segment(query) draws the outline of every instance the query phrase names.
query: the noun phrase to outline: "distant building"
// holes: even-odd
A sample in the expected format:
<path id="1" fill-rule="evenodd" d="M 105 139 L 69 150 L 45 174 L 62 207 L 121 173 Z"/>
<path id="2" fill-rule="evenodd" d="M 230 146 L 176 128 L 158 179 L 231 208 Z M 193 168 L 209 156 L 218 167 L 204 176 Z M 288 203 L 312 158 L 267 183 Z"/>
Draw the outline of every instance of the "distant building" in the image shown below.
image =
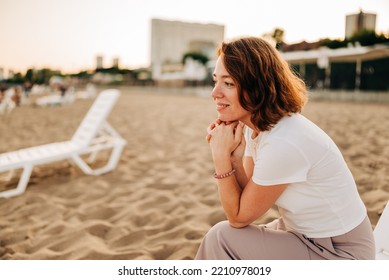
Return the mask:
<path id="1" fill-rule="evenodd" d="M 183 66 L 182 59 L 185 53 L 190 52 L 196 52 L 204 54 L 210 59 L 214 59 L 217 46 L 224 40 L 224 25 L 192 23 L 176 21 L 170 21 L 158 19 L 152 19 L 151 28 L 151 52 L 150 56 L 151 60 L 151 65 L 153 78 L 158 78 L 161 73 L 168 72 L 175 72 L 183 70 Z"/>
<path id="2" fill-rule="evenodd" d="M 99 55 L 100 56 L 96 56 L 96 69 L 101 68 L 103 68 L 103 57 Z"/>
<path id="3" fill-rule="evenodd" d="M 113 59 L 112 67 L 117 68 L 119 68 L 119 57 L 118 59 L 117 57 Z"/>
<path id="4" fill-rule="evenodd" d="M 290 63 L 293 67 L 305 81 L 310 88 L 340 89 L 355 90 L 380 90 L 385 91 L 389 90 L 389 82 L 388 78 L 389 64 L 389 46 L 382 44 L 368 46 L 355 46 L 351 45 L 345 48 L 331 49 L 323 47 L 317 49 L 285 52 L 281 53 L 284 59 Z"/>
<path id="5" fill-rule="evenodd" d="M 351 14 L 346 16 L 345 34 L 345 38 L 349 38 L 352 36 L 357 32 L 364 30 L 370 30 L 375 31 L 376 27 L 376 14 L 372 13 L 365 13 L 361 10 L 359 13 L 355 14 Z"/>
<path id="6" fill-rule="evenodd" d="M 299 43 L 290 45 L 284 43 L 280 50 L 283 57 L 304 80 L 310 89 L 359 90 L 389 91 L 389 81 L 388 77 L 389 69 L 389 45 L 385 44 L 378 44 L 366 46 L 362 46 L 358 43 L 350 44 L 346 47 L 337 48 L 333 49 L 321 46 L 320 41 L 309 43 L 304 41 Z M 350 15 L 346 15 L 346 39 L 351 36 L 356 32 L 364 30 L 371 30 L 375 31 L 375 26 L 376 14 L 368 13 L 361 13 Z"/>
<path id="7" fill-rule="evenodd" d="M 4 69 L 2 68 L 0 68 L 0 81 L 4 79 Z"/>
<path id="8" fill-rule="evenodd" d="M 15 74 L 16 73 L 12 70 L 8 70 L 8 79 L 10 79 L 14 78 Z"/>

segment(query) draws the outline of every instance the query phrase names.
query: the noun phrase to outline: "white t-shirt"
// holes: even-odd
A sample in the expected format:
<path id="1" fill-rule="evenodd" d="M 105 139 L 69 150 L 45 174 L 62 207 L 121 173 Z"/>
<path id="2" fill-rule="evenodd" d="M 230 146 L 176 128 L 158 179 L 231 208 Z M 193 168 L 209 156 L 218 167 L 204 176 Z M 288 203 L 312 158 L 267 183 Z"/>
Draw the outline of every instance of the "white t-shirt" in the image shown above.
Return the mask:
<path id="1" fill-rule="evenodd" d="M 366 216 L 366 209 L 358 193 L 354 179 L 338 148 L 328 135 L 312 122 L 300 114 L 293 114 L 289 117 L 284 117 L 269 131 L 260 133 L 256 138 L 252 139 L 252 130 L 248 127 L 245 132 L 246 146 L 245 155 L 253 158 L 254 166 L 252 179 L 254 183 L 264 186 L 283 184 L 289 185 L 276 202 L 287 228 L 304 234 L 308 237 L 315 238 L 331 237 L 343 234 L 351 230 L 361 223 Z"/>

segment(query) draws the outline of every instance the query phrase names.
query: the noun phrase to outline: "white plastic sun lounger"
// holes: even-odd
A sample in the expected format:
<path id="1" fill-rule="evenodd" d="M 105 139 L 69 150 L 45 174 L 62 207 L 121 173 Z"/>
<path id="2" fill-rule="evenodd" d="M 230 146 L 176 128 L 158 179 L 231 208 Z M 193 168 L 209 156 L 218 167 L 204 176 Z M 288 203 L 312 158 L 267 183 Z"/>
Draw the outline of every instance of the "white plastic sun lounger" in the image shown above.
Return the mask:
<path id="1" fill-rule="evenodd" d="M 59 94 L 55 94 L 47 96 L 40 97 L 36 99 L 35 104 L 42 107 L 55 106 L 59 106 L 73 103 L 76 99 L 76 95 L 73 88 L 69 88 L 66 92 L 64 96 L 62 96 Z"/>
<path id="2" fill-rule="evenodd" d="M 379 260 L 389 260 L 389 202 L 388 202 L 381 215 L 374 229 L 374 233 L 376 249 L 376 259 Z"/>
<path id="3" fill-rule="evenodd" d="M 111 89 L 103 91 L 99 94 L 72 138 L 68 141 L 53 143 L 38 146 L 0 154 L 0 174 L 8 172 L 8 179 L 11 179 L 15 171 L 21 169 L 22 171 L 16 188 L 0 192 L 0 196 L 5 198 L 15 196 L 23 193 L 27 186 L 32 171 L 35 166 L 62 160 L 72 160 L 85 174 L 94 175 L 99 175 L 111 171 L 116 167 L 126 142 L 109 124 L 106 120 L 108 116 L 120 95 L 120 91 Z M 106 165 L 93 170 L 81 156 L 89 154 L 94 157 L 98 151 L 111 150 L 110 156 Z"/>

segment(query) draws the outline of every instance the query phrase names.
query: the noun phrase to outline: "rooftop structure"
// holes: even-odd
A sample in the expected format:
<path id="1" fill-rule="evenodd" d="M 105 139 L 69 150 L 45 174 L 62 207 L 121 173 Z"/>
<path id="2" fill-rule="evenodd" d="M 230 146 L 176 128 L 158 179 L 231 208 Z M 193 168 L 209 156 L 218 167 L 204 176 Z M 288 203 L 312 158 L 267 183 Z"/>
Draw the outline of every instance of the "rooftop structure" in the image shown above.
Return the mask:
<path id="1" fill-rule="evenodd" d="M 345 38 L 349 38 L 353 36 L 356 32 L 359 32 L 363 30 L 370 30 L 375 31 L 376 27 L 376 14 L 372 13 L 364 13 L 361 9 L 360 12 L 356 14 L 351 14 L 346 16 L 345 33 Z"/>

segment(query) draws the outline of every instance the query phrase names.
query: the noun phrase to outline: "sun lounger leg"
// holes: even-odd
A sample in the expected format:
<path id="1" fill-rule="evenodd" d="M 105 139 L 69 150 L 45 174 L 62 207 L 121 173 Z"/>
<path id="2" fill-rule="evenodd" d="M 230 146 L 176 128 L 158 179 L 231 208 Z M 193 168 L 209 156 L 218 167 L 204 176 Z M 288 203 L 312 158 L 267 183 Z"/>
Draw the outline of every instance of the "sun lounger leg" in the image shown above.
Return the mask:
<path id="1" fill-rule="evenodd" d="M 124 144 L 114 146 L 109 159 L 106 165 L 97 169 L 93 169 L 78 155 L 74 155 L 72 158 L 73 160 L 77 165 L 85 174 L 94 175 L 98 175 L 111 171 L 116 168 L 117 165 L 125 143 L 122 143 Z"/>
<path id="2" fill-rule="evenodd" d="M 95 161 L 97 154 L 97 152 L 92 152 L 88 158 L 87 161 L 89 163 L 93 163 Z"/>
<path id="3" fill-rule="evenodd" d="M 110 157 L 106 166 L 96 170 L 97 173 L 98 171 L 100 175 L 101 174 L 112 170 L 115 169 L 118 163 L 124 147 L 125 143 L 121 143 L 120 145 L 116 145 L 113 149 Z"/>
<path id="4" fill-rule="evenodd" d="M 32 165 L 28 165 L 24 167 L 21 177 L 16 188 L 14 189 L 4 191 L 0 193 L 0 197 L 8 198 L 11 197 L 22 194 L 25 190 L 29 181 L 33 167 Z"/>

